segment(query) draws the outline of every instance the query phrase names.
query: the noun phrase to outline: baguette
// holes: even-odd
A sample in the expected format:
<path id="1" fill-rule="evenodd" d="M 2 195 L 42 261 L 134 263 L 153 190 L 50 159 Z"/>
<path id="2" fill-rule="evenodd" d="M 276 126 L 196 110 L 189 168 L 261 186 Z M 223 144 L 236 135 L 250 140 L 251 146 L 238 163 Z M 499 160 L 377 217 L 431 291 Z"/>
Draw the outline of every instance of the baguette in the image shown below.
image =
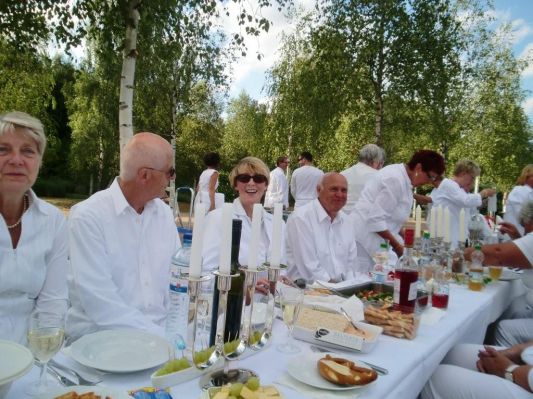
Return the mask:
<path id="1" fill-rule="evenodd" d="M 334 358 L 327 354 L 326 357 L 318 360 L 317 365 L 320 375 L 327 380 L 338 385 L 365 385 L 377 379 L 377 374 L 374 370 L 357 366 L 352 362 L 346 359 L 340 358 Z"/>

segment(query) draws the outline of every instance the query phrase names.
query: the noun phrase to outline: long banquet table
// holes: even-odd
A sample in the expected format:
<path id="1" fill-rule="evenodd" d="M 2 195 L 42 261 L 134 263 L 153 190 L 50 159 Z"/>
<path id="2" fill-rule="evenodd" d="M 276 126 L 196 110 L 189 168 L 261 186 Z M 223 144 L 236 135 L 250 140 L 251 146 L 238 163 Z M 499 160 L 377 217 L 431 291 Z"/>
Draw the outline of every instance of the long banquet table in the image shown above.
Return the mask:
<path id="1" fill-rule="evenodd" d="M 383 336 L 370 353 L 349 355 L 384 367 L 389 370 L 388 375 L 379 377 L 377 383 L 367 388 L 357 391 L 359 398 L 416 398 L 424 385 L 451 347 L 458 343 L 482 343 L 488 324 L 496 320 L 514 298 L 524 292 L 522 280 L 492 282 L 481 292 L 473 292 L 462 286 L 451 285 L 449 306 L 445 316 L 434 325 L 421 325 L 414 341 Z M 272 345 L 254 355 L 238 361 L 239 366 L 251 369 L 258 373 L 263 385 L 275 384 L 287 399 L 298 399 L 306 396 L 289 387 L 275 383 L 279 378 L 286 374 L 287 364 L 293 355 L 283 354 L 276 349 L 276 345 L 287 338 L 287 330 L 280 321 L 275 321 Z M 150 375 L 153 370 L 128 374 L 107 374 L 99 385 L 106 385 L 121 391 L 150 386 Z M 201 394 L 198 378 L 172 387 L 171 392 L 174 398 L 199 398 Z M 35 367 L 30 373 L 14 383 L 6 399 L 20 399 L 28 397 L 23 393 L 26 384 L 37 379 L 38 372 Z M 311 353 L 310 345 L 304 342 L 296 341 L 304 353 Z M 59 353 L 58 360 L 66 364 L 75 361 Z"/>

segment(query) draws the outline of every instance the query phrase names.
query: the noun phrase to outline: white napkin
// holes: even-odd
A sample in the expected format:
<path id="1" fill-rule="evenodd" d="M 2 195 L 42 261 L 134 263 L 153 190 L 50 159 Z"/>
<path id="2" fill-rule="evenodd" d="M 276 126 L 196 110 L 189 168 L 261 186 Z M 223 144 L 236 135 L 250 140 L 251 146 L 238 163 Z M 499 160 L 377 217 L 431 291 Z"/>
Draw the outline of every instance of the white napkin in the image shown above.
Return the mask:
<path id="1" fill-rule="evenodd" d="M 334 283 L 327 282 L 323 281 L 319 281 L 318 283 L 312 285 L 311 287 L 322 288 L 329 288 L 339 290 L 349 287 L 353 287 L 354 285 L 363 284 L 372 280 L 370 276 L 366 273 L 355 272 L 355 277 L 340 282 Z"/>
<path id="2" fill-rule="evenodd" d="M 431 326 L 437 324 L 440 320 L 446 313 L 447 312 L 443 310 L 438 308 L 430 307 L 431 308 L 425 310 L 421 315 L 420 322 L 421 324 Z"/>
<path id="3" fill-rule="evenodd" d="M 305 398 L 322 399 L 352 398 L 355 398 L 359 396 L 354 390 L 338 391 L 329 391 L 322 389 L 315 388 L 309 385 L 303 383 L 295 379 L 288 375 L 282 374 L 275 382 L 275 383 L 288 387 L 302 394 Z"/>
<path id="4" fill-rule="evenodd" d="M 356 296 L 354 295 L 349 298 L 345 300 L 341 305 L 341 309 L 343 309 L 354 322 L 364 320 L 364 303 Z"/>

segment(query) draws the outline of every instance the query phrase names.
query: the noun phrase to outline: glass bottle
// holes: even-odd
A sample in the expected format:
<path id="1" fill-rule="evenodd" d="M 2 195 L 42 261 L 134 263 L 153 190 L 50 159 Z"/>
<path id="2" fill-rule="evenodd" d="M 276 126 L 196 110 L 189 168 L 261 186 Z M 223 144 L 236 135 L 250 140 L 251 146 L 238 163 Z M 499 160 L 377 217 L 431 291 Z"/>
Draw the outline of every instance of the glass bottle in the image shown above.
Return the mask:
<path id="1" fill-rule="evenodd" d="M 452 253 L 451 260 L 451 268 L 454 279 L 460 284 L 464 283 L 465 272 L 464 251 L 465 246 L 464 242 L 460 242 L 457 246 Z"/>
<path id="2" fill-rule="evenodd" d="M 419 274 L 418 269 L 418 265 L 413 257 L 414 229 L 406 229 L 404 236 L 404 252 L 398 261 L 394 276 L 394 283 L 393 304 L 395 309 L 409 312 L 413 312 L 415 309 L 417 297 L 418 279 Z"/>
<path id="3" fill-rule="evenodd" d="M 232 278 L 230 291 L 228 293 L 225 330 L 224 331 L 224 342 L 226 343 L 239 339 L 244 291 L 243 282 L 244 284 L 244 273 L 238 269 L 241 267 L 238 261 L 239 256 L 240 242 L 242 226 L 242 220 L 234 219 L 232 225 L 231 267 L 231 275 L 239 273 L 239 277 Z M 219 295 L 218 284 L 218 278 L 215 277 L 210 338 L 210 346 L 215 345 L 218 315 Z"/>

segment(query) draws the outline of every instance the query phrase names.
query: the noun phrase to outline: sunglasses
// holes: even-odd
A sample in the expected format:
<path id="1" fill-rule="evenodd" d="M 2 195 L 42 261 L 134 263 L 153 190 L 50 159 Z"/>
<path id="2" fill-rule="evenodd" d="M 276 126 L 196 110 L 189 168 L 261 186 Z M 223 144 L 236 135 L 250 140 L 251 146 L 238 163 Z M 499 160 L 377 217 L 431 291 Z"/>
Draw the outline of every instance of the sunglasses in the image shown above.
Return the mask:
<path id="1" fill-rule="evenodd" d="M 244 183 L 249 183 L 252 178 L 254 182 L 259 184 L 260 183 L 266 183 L 268 180 L 266 176 L 260 174 L 254 175 L 253 176 L 248 174 L 238 174 L 235 179 L 239 182 Z"/>
<path id="2" fill-rule="evenodd" d="M 157 171 L 166 174 L 167 178 L 171 179 L 175 177 L 176 175 L 176 171 L 174 167 L 172 167 L 167 171 L 157 169 L 149 167 L 144 167 L 147 169 Z"/>

